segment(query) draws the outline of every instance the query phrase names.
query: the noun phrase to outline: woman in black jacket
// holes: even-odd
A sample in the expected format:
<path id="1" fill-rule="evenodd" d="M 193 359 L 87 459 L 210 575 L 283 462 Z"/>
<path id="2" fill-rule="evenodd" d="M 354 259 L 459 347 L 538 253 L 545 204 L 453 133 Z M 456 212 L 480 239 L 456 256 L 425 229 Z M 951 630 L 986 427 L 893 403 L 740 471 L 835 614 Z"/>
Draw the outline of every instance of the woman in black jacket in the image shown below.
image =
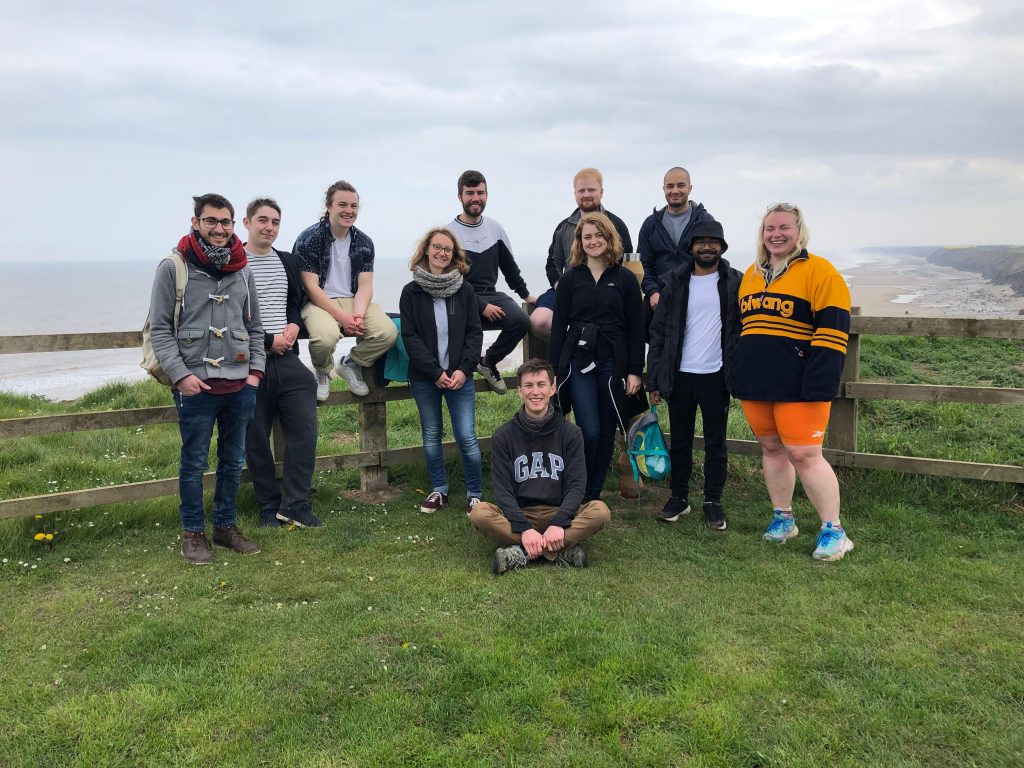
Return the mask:
<path id="1" fill-rule="evenodd" d="M 564 414 L 571 407 L 585 440 L 585 454 L 588 476 L 587 500 L 599 499 L 610 464 L 617 426 L 625 433 L 629 415 L 626 411 L 625 396 L 639 392 L 644 361 L 644 331 L 641 294 L 637 277 L 620 265 L 622 250 L 620 237 L 608 217 L 600 212 L 581 215 L 574 234 L 569 271 L 565 272 L 556 289 L 556 300 L 549 351 L 549 358 L 557 373 L 559 406 Z"/>
<path id="2" fill-rule="evenodd" d="M 462 277 L 470 268 L 464 252 L 449 229 L 438 227 L 426 232 L 409 263 L 414 280 L 403 287 L 400 299 L 401 333 L 409 359 L 409 381 L 421 421 L 424 454 L 433 489 L 419 507 L 423 513 L 433 513 L 447 503 L 449 488 L 442 445 L 443 425 L 441 403 L 443 398 L 447 403 L 454 433 L 461 455 L 468 500 L 467 513 L 478 502 L 482 493 L 482 460 L 475 430 L 475 391 L 472 374 L 479 360 L 483 334 L 474 290 Z"/>

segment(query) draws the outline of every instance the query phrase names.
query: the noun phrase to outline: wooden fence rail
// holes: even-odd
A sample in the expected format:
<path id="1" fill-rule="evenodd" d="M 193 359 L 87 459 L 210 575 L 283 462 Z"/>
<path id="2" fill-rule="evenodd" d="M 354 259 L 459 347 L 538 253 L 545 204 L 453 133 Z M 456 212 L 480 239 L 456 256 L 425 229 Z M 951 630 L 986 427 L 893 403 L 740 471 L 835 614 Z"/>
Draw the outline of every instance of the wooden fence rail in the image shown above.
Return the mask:
<path id="1" fill-rule="evenodd" d="M 860 334 L 1024 340 L 1024 319 L 904 318 L 853 316 L 848 355 L 841 390 L 833 405 L 825 450 L 826 459 L 836 466 L 1024 484 L 1024 467 L 865 453 L 857 451 L 857 431 L 860 401 L 875 399 L 1015 405 L 1024 405 L 1024 389 L 1010 388 L 900 384 L 860 381 Z M 388 467 L 422 461 L 421 446 L 388 449 L 386 402 L 412 399 L 408 386 L 379 388 L 372 385 L 369 395 L 360 399 L 347 392 L 334 392 L 322 406 L 355 404 L 359 407 L 360 452 L 316 457 L 317 471 L 359 467 L 363 490 L 378 490 L 386 487 Z M 177 494 L 177 477 L 11 499 L 0 499 L 0 519 L 166 496 Z M 177 421 L 173 405 L 149 408 L 30 417 L 0 420 L 0 439 L 170 423 Z M 139 332 L 116 332 L 0 337 L 0 354 L 130 348 L 140 346 Z M 743 455 L 760 455 L 756 441 L 731 439 L 727 441 L 730 452 Z M 529 337 L 524 342 L 525 357 L 537 352 L 541 345 Z M 490 437 L 480 437 L 481 451 L 490 451 Z M 446 456 L 457 454 L 455 443 L 445 443 Z M 475 381 L 476 391 L 488 391 L 485 382 Z M 212 488 L 215 474 L 208 473 L 204 482 Z M 703 448 L 703 439 L 698 437 L 693 446 Z"/>

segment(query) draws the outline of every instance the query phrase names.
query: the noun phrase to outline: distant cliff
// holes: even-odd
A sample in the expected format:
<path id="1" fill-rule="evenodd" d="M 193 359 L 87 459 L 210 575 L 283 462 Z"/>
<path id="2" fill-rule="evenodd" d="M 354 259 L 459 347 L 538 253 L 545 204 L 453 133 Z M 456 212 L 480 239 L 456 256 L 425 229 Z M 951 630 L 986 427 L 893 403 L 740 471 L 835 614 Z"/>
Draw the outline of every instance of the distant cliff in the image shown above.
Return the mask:
<path id="1" fill-rule="evenodd" d="M 994 283 L 1008 285 L 1018 295 L 1024 296 L 1024 246 L 992 245 L 994 246 L 952 247 L 936 249 L 926 257 L 929 262 L 963 271 L 979 272 L 987 279 Z"/>

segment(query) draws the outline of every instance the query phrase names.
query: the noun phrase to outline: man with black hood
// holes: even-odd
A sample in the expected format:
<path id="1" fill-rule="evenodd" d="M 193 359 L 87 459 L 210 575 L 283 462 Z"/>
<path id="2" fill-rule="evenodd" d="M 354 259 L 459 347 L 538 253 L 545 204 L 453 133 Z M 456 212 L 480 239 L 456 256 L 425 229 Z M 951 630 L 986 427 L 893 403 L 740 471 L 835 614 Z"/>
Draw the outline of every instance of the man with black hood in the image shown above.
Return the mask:
<path id="1" fill-rule="evenodd" d="M 187 562 L 199 565 L 212 563 L 212 553 L 205 535 L 203 484 L 213 431 L 217 425 L 217 471 L 213 516 L 213 543 L 246 555 L 260 552 L 259 545 L 246 539 L 236 525 L 236 498 L 243 464 L 246 431 L 253 417 L 257 393 L 265 367 L 264 334 L 259 312 L 256 283 L 247 265 L 246 249 L 234 232 L 234 208 L 222 195 L 206 194 L 195 198 L 190 232 L 181 238 L 171 257 L 163 260 L 157 269 L 152 290 L 149 321 L 152 346 L 160 366 L 171 382 L 182 441 L 179 472 L 179 510 L 183 528 L 181 554 Z M 188 278 L 178 303 L 175 258 L 184 260 Z"/>
<path id="2" fill-rule="evenodd" d="M 673 167 L 666 172 L 663 183 L 663 191 L 667 205 L 660 210 L 656 208 L 645 220 L 641 227 L 638 239 L 638 249 L 644 272 L 641 287 L 645 297 L 645 322 L 649 326 L 668 273 L 681 266 L 689 259 L 688 245 L 693 227 L 703 221 L 714 221 L 713 217 L 702 204 L 693 202 L 689 198 L 692 188 L 689 172 L 683 167 Z"/>
<path id="3" fill-rule="evenodd" d="M 550 402 L 555 392 L 554 371 L 547 361 L 534 358 L 520 366 L 518 393 L 524 404 L 514 417 L 496 430 L 491 443 L 491 468 L 495 503 L 480 501 L 469 513 L 472 524 L 487 537 L 500 545 L 494 556 L 494 573 L 499 574 L 523 567 L 540 558 L 561 566 L 584 567 L 588 561 L 581 544 L 610 521 L 610 513 L 606 504 L 598 499 L 583 504 L 587 481 L 582 432 L 579 428 L 563 419 Z"/>
<path id="4" fill-rule="evenodd" d="M 721 256 L 728 249 L 721 224 L 711 219 L 694 224 L 685 245 L 691 259 L 666 275 L 650 328 L 648 378 L 651 401 L 657 405 L 663 398 L 668 402 L 671 440 L 670 453 L 672 467 L 671 496 L 657 517 L 658 521 L 673 522 L 690 512 L 688 497 L 693 462 L 692 447 L 697 407 L 701 409 L 705 447 L 703 512 L 706 526 L 714 530 L 724 530 L 727 524 L 721 501 L 727 468 L 726 430 L 732 384 L 733 363 L 739 338 L 741 322 L 737 296 L 742 275 Z"/>

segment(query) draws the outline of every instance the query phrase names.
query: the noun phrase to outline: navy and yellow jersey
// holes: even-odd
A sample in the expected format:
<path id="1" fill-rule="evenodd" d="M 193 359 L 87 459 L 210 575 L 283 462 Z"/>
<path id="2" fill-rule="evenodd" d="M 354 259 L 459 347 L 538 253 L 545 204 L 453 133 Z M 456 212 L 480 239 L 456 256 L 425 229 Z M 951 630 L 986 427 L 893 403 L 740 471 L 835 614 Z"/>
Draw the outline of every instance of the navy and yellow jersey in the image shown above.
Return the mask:
<path id="1" fill-rule="evenodd" d="M 830 262 L 805 250 L 769 283 L 761 267 L 756 263 L 748 268 L 740 284 L 739 299 L 742 326 L 734 370 L 734 396 L 740 399 L 770 401 L 830 401 L 837 395 L 846 354 L 850 322 L 851 295 L 843 278 Z"/>

